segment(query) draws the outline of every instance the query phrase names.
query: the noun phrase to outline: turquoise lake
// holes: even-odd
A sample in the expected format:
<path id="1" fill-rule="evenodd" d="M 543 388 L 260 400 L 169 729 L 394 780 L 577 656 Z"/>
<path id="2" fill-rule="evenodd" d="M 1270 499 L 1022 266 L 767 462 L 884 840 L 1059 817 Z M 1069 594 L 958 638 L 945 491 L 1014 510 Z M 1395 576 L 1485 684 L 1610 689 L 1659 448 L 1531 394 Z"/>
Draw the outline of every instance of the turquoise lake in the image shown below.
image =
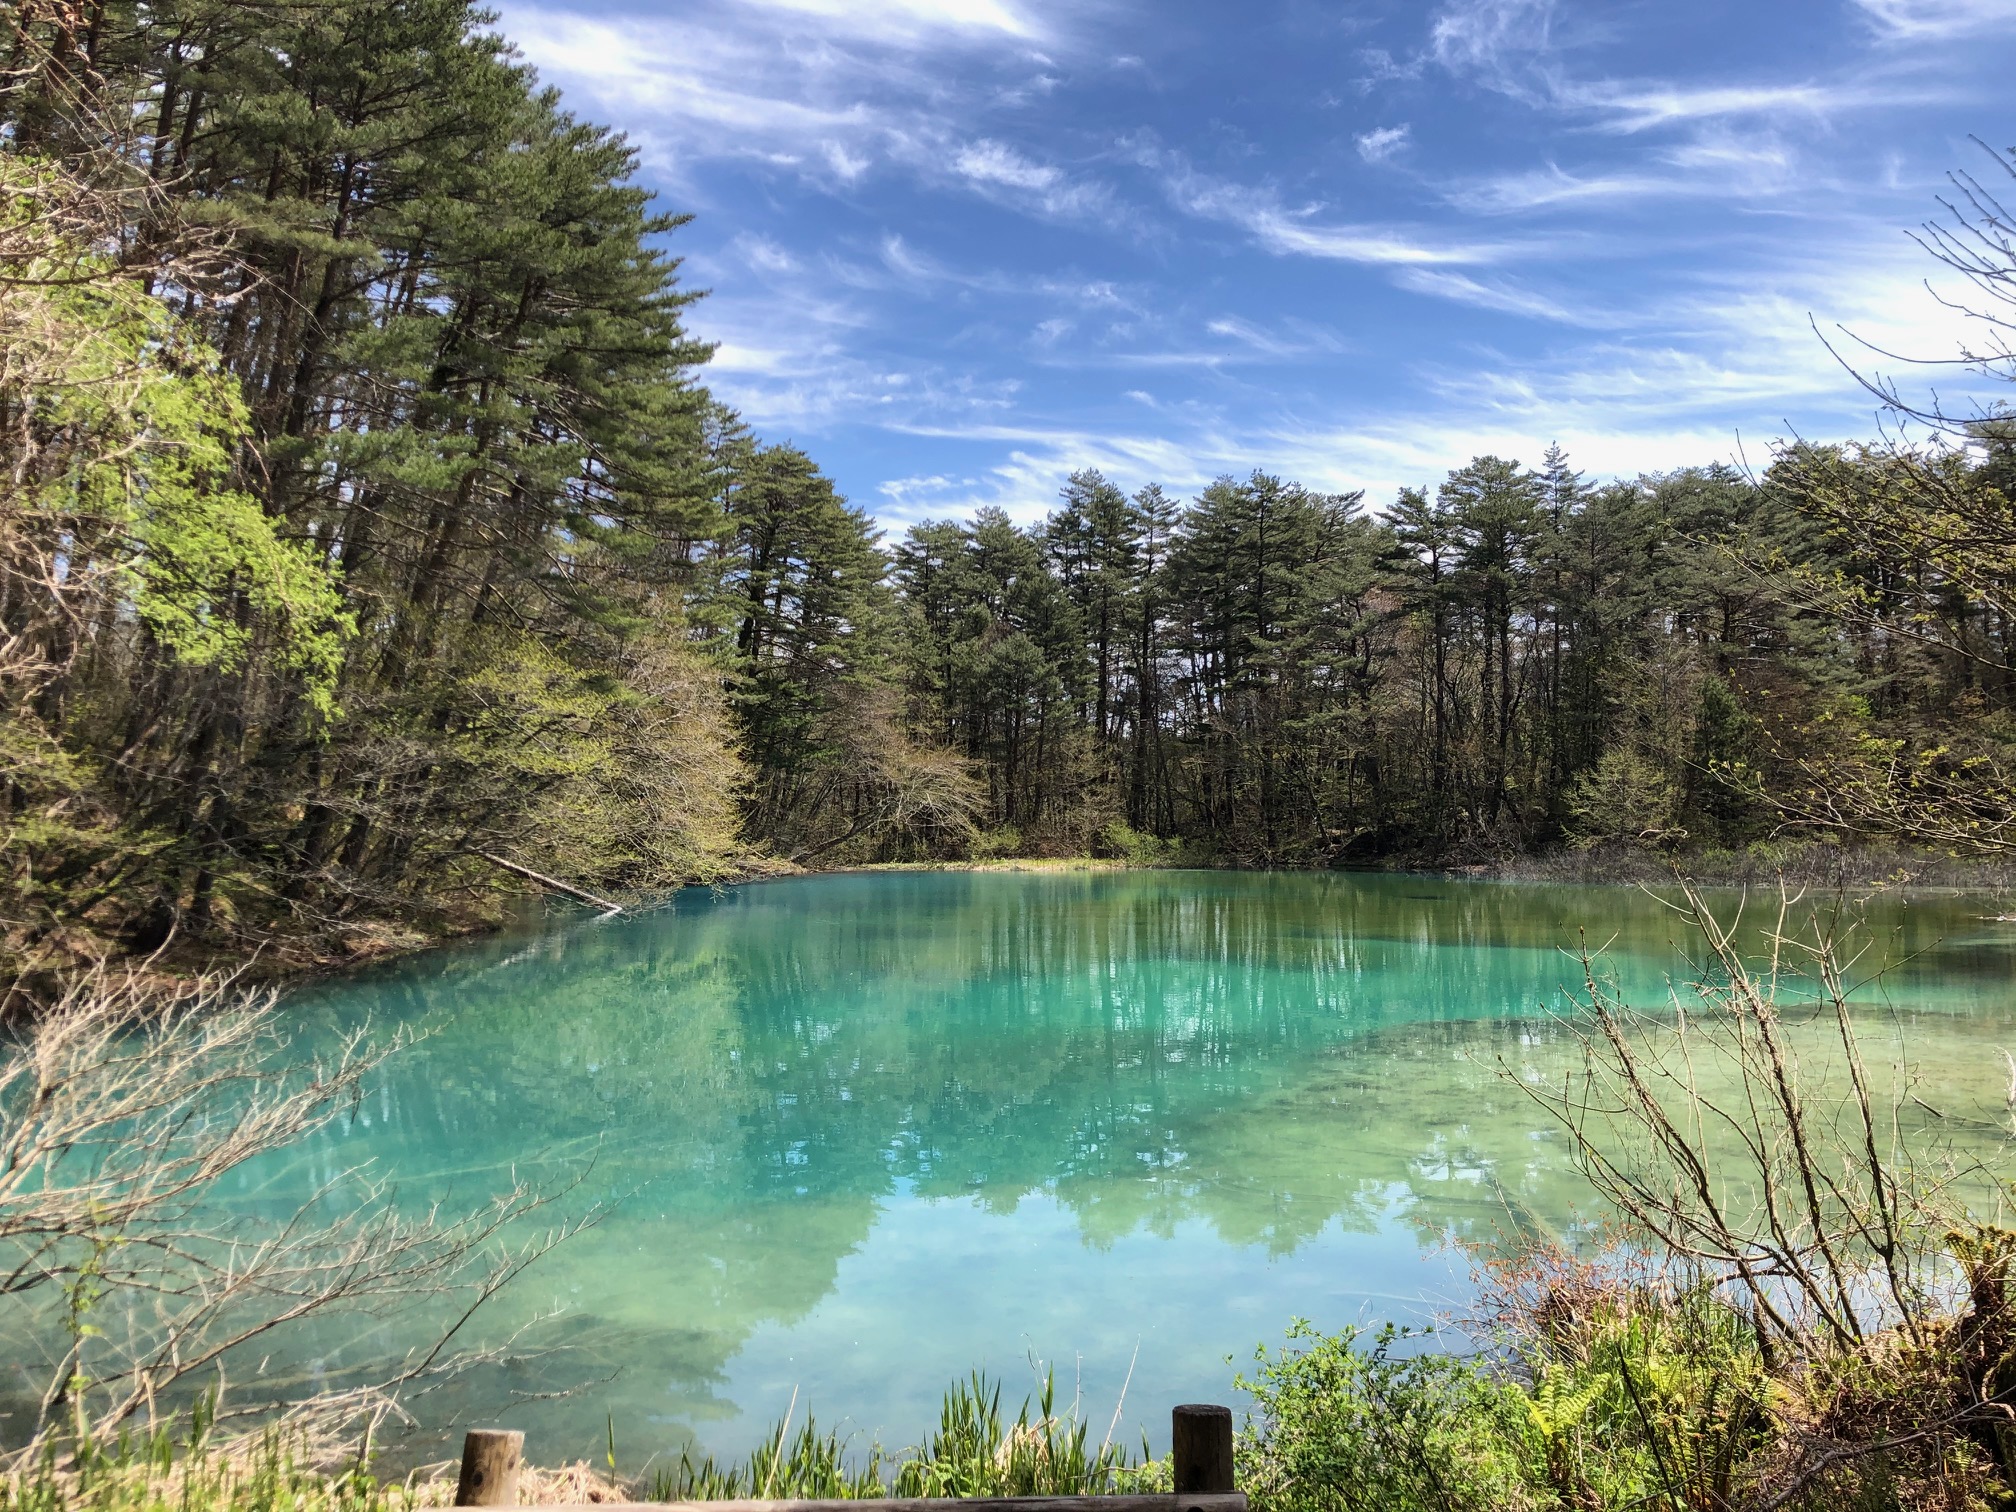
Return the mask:
<path id="1" fill-rule="evenodd" d="M 1117 871 L 1113 873 L 854 873 L 690 893 L 633 917 L 556 919 L 538 930 L 429 954 L 297 993 L 290 1004 L 308 1037 L 362 1022 L 425 1033 L 377 1076 L 367 1101 L 284 1159 L 244 1172 L 229 1200 L 282 1211 L 360 1163 L 396 1182 L 403 1201 L 467 1207 L 519 1177 L 581 1181 L 564 1205 L 602 1204 L 604 1219 L 539 1262 L 479 1323 L 489 1339 L 523 1327 L 517 1359 L 421 1404 L 424 1422 L 498 1421 L 527 1428 L 532 1459 L 600 1458 L 611 1430 L 624 1470 L 683 1448 L 741 1454 L 789 1411 L 893 1448 L 918 1441 L 950 1380 L 985 1367 L 1017 1402 L 1047 1367 L 1101 1433 L 1159 1442 L 1175 1401 L 1236 1401 L 1231 1377 L 1298 1315 L 1323 1326 L 1462 1310 L 1471 1247 L 1521 1232 L 1568 1234 L 1595 1216 L 1547 1116 L 1514 1082 L 1567 1064 L 1579 1051 L 1565 1024 L 1583 930 L 1626 997 L 1653 1010 L 1690 977 L 1682 919 L 1643 891 L 1383 876 Z M 1887 897 L 1857 907 L 1862 975 L 1890 968 L 1866 995 L 1871 1036 L 1921 1066 L 1926 1093 L 2005 1115 L 2003 1044 L 2016 1044 L 2016 930 L 1977 899 Z M 411 1345 L 423 1320 L 396 1317 L 373 1329 L 325 1328 L 285 1365 L 324 1374 Z"/>

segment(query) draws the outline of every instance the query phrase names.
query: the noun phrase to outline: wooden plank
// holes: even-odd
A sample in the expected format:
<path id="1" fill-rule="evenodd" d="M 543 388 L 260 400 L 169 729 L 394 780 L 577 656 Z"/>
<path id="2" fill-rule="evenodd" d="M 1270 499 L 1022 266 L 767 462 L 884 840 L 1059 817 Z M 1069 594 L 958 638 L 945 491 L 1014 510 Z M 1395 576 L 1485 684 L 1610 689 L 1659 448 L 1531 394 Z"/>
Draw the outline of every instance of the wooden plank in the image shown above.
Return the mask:
<path id="1" fill-rule="evenodd" d="M 1168 1494 L 1031 1497 L 919 1498 L 780 1500 L 742 1499 L 640 1503 L 598 1503 L 596 1512 L 1248 1512 L 1248 1499 L 1243 1492 L 1181 1496 Z M 521 1508 L 519 1512 L 575 1512 L 557 1505 Z"/>

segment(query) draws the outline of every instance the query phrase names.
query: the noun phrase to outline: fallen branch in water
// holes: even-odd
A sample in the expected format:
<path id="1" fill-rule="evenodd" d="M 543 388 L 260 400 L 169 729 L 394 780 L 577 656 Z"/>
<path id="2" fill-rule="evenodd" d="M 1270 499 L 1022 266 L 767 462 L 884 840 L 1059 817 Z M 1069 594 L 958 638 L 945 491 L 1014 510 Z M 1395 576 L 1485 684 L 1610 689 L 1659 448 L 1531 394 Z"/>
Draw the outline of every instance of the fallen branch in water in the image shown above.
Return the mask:
<path id="1" fill-rule="evenodd" d="M 507 871 L 582 902 L 598 907 L 609 913 L 621 914 L 627 912 L 621 905 L 580 888 L 485 851 L 478 850 L 473 853 Z"/>

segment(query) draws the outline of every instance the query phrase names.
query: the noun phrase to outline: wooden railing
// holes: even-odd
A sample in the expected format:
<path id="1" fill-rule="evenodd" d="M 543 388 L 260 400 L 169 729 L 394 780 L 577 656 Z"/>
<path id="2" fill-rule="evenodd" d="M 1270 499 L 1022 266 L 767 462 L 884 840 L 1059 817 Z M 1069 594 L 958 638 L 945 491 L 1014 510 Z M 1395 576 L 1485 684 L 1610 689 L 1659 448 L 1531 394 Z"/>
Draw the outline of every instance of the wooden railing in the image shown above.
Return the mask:
<path id="1" fill-rule="evenodd" d="M 1233 1435 L 1230 1409 L 1213 1405 L 1183 1405 L 1173 1410 L 1171 1443 L 1174 1492 L 1162 1494 L 1090 1496 L 941 1499 L 787 1500 L 735 1500 L 600 1504 L 600 1512 L 806 1512 L 1247 1512 L 1247 1498 L 1233 1489 Z M 466 1435 L 456 1499 L 456 1506 L 516 1507 L 524 1437 L 519 1431 L 477 1430 Z M 556 1508 L 542 1508 L 539 1512 L 563 1512 Z"/>

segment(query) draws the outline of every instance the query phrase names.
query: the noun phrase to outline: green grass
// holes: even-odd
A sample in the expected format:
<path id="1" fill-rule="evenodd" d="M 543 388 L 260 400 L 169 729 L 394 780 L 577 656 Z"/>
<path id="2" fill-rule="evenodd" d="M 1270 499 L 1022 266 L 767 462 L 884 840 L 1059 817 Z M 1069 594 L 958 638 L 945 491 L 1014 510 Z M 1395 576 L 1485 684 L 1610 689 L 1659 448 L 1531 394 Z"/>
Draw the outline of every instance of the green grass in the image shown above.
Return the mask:
<path id="1" fill-rule="evenodd" d="M 1090 1443 L 1087 1422 L 1056 1410 L 1054 1377 L 1047 1377 L 1035 1402 L 1025 1398 L 1012 1422 L 1002 1409 L 1000 1384 L 977 1374 L 946 1391 L 938 1426 L 923 1445 L 891 1458 L 876 1444 L 850 1463 L 846 1444 L 832 1433 L 821 1434 L 809 1418 L 794 1437 L 785 1423 L 746 1461 L 722 1465 L 710 1457 L 697 1462 L 684 1455 L 676 1468 L 657 1472 L 648 1488 L 647 1499 L 663 1501 L 750 1497 L 776 1499 L 1078 1495 L 1154 1489 L 1166 1483 L 1166 1468 L 1113 1443 Z"/>
<path id="2" fill-rule="evenodd" d="M 419 1488 L 397 1483 L 385 1485 L 358 1467 L 335 1469 L 313 1463 L 280 1434 L 262 1434 L 227 1445 L 179 1441 L 164 1431 L 141 1438 L 129 1438 L 80 1457 L 52 1449 L 0 1477 L 0 1512 L 404 1512 L 427 1498 Z M 452 1485 L 441 1501 L 452 1501 Z"/>
<path id="3" fill-rule="evenodd" d="M 1010 1418 L 1002 1406 L 1002 1386 L 978 1374 L 946 1391 L 937 1427 L 920 1446 L 892 1455 L 873 1443 L 860 1450 L 807 1418 L 794 1432 L 787 1417 L 746 1460 L 727 1462 L 682 1455 L 677 1467 L 659 1467 L 640 1484 L 603 1486 L 648 1500 L 801 1499 L 1095 1494 L 1167 1488 L 1167 1468 L 1119 1445 L 1093 1441 L 1074 1409 L 1058 1410 L 1052 1378 Z M 296 1442 L 272 1432 L 222 1444 L 208 1438 L 199 1415 L 194 1432 L 129 1437 L 81 1455 L 54 1446 L 0 1478 L 0 1512 L 402 1512 L 452 1503 L 454 1480 L 381 1481 L 359 1466 L 318 1465 Z M 563 1481 L 576 1493 L 594 1478 L 578 1474 L 555 1477 L 527 1470 L 528 1483 Z M 568 1489 L 538 1492 L 562 1498 Z"/>

